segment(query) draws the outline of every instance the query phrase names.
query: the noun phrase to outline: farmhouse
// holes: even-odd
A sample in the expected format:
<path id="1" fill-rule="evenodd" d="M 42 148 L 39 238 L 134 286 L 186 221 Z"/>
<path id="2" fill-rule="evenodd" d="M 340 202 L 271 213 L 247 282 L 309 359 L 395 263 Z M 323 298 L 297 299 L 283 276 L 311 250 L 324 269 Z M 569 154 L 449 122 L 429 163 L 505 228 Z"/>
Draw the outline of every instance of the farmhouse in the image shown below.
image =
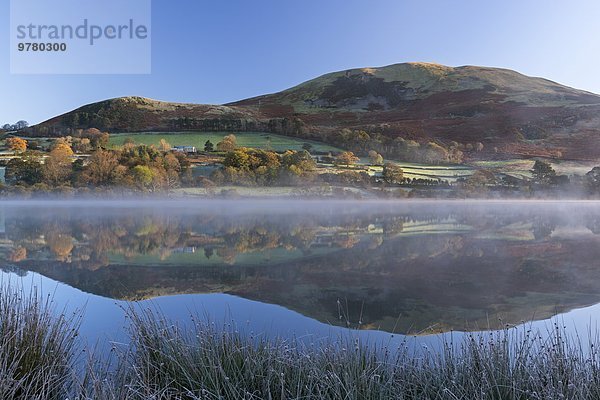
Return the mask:
<path id="1" fill-rule="evenodd" d="M 171 150 L 175 152 L 188 153 L 197 153 L 197 148 L 194 146 L 173 146 Z"/>

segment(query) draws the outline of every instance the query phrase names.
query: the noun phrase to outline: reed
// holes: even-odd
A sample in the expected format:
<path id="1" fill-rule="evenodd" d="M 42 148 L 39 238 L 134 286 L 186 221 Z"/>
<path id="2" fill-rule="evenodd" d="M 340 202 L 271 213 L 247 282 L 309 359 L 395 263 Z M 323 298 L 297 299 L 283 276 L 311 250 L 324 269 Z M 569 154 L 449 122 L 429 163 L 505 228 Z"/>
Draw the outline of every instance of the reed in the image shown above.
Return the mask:
<path id="1" fill-rule="evenodd" d="M 111 400 L 164 399 L 457 399 L 600 399 L 600 358 L 597 338 L 584 342 L 576 336 L 568 336 L 565 327 L 555 323 L 547 332 L 533 331 L 526 326 L 512 327 L 493 332 L 469 334 L 454 343 L 452 335 L 441 338 L 441 348 L 433 350 L 409 345 L 410 338 L 393 349 L 383 344 L 373 346 L 351 337 L 329 339 L 326 343 L 310 344 L 298 340 L 268 339 L 238 333 L 232 325 L 222 326 L 208 322 L 206 318 L 193 317 L 184 325 L 174 324 L 154 309 L 128 308 L 131 345 L 111 351 L 112 356 L 91 359 L 87 364 L 78 356 L 77 333 L 79 316 L 68 317 L 56 310 L 50 297 L 41 297 L 35 292 L 27 295 L 21 290 L 3 287 L 0 297 L 0 399 L 88 399 Z"/>
<path id="2" fill-rule="evenodd" d="M 62 399 L 73 390 L 73 373 L 77 355 L 77 335 L 79 323 L 79 315 L 75 314 L 69 316 L 57 309 L 51 296 L 42 297 L 36 290 L 28 291 L 17 285 L 6 283 L 0 288 L 0 399 Z"/>

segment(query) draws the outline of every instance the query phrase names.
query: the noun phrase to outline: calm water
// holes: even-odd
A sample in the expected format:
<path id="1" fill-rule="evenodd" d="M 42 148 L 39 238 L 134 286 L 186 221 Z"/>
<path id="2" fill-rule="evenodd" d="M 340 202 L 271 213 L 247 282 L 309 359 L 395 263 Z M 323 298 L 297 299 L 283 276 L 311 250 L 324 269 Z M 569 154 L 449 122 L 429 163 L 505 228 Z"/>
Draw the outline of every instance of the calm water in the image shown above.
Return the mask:
<path id="1" fill-rule="evenodd" d="M 390 333 L 418 335 L 422 341 L 432 340 L 432 333 L 494 329 L 509 324 L 534 321 L 541 326 L 556 314 L 568 327 L 582 332 L 600 316 L 600 311 L 600 259 L 600 202 L 410 202 L 214 201 L 199 200 L 162 202 L 72 202 L 0 203 L 0 254 L 3 280 L 41 287 L 45 293 L 52 293 L 59 307 L 86 309 L 82 332 L 92 342 L 105 339 L 123 340 L 123 308 L 129 300 L 156 307 L 175 320 L 185 320 L 194 312 L 218 321 L 228 321 L 245 330 L 271 335 L 321 338 L 349 331 L 372 339 L 391 338 Z"/>

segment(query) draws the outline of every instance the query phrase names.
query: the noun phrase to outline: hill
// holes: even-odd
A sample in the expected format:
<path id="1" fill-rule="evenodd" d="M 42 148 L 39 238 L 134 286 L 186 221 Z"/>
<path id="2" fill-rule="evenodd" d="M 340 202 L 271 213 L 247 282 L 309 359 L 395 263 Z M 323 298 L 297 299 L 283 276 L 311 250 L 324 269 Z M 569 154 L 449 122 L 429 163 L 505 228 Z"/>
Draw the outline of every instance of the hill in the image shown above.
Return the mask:
<path id="1" fill-rule="evenodd" d="M 330 73 L 278 93 L 261 96 L 224 105 L 204 105 L 169 103 L 137 97 L 118 98 L 88 105 L 49 120 L 32 128 L 30 134 L 42 136 L 64 135 L 76 128 L 95 127 L 113 132 L 156 131 L 262 131 L 315 139 L 331 143 L 333 133 L 343 128 L 361 129 L 393 138 L 401 137 L 422 142 L 435 141 L 441 144 L 482 142 L 485 146 L 481 156 L 496 158 L 542 156 L 571 159 L 597 159 L 600 146 L 600 96 L 540 78 L 529 77 L 507 69 L 470 66 L 450 67 L 427 63 L 404 63 L 378 68 L 362 68 Z"/>

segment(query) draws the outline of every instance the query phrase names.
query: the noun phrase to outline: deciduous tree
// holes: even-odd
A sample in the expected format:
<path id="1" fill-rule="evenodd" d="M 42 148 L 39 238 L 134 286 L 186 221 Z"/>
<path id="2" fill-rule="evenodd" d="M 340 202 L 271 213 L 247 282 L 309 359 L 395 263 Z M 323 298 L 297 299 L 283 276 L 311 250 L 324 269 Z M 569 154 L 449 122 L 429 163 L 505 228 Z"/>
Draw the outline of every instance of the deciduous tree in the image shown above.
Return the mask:
<path id="1" fill-rule="evenodd" d="M 34 185 L 41 182 L 43 178 L 42 166 L 38 159 L 31 157 L 24 157 L 20 158 L 15 158 L 10 160 L 7 165 L 5 173 L 5 177 L 6 181 L 12 184 Z"/>
<path id="2" fill-rule="evenodd" d="M 393 185 L 402 183 L 404 179 L 403 174 L 403 169 L 393 164 L 388 163 L 384 165 L 382 176 L 385 183 Z"/>
<path id="3" fill-rule="evenodd" d="M 98 129 L 94 128 L 90 128 L 81 132 L 80 135 L 83 138 L 89 138 L 92 148 L 96 149 L 102 147 L 107 147 L 110 137 L 109 133 L 102 132 Z"/>
<path id="4" fill-rule="evenodd" d="M 152 170 L 148 166 L 142 165 L 137 165 L 132 170 L 136 184 L 142 189 L 147 189 L 152 183 L 153 177 L 154 179 L 154 174 Z"/>
<path id="5" fill-rule="evenodd" d="M 114 184 L 117 177 L 117 167 L 119 166 L 118 159 L 115 153 L 113 152 L 100 149 L 93 153 L 84 169 L 81 178 L 82 183 L 84 183 L 99 186 Z"/>
<path id="6" fill-rule="evenodd" d="M 359 159 L 353 152 L 349 151 L 345 151 L 341 153 L 336 157 L 335 164 L 340 165 L 344 165 L 348 167 L 351 165 L 355 164 Z"/>
<path id="7" fill-rule="evenodd" d="M 164 139 L 160 139 L 159 146 L 160 150 L 166 152 L 171 150 L 172 146 Z"/>
<path id="8" fill-rule="evenodd" d="M 556 176 L 556 172 L 552 167 L 550 163 L 546 162 L 547 161 L 536 160 L 533 167 L 531 171 L 534 181 L 539 184 L 551 184 Z"/>
<path id="9" fill-rule="evenodd" d="M 11 137 L 6 140 L 7 147 L 12 151 L 16 153 L 21 153 L 26 151 L 27 147 L 27 141 L 24 139 L 17 137 Z"/>
<path id="10" fill-rule="evenodd" d="M 64 184 L 70 176 L 72 171 L 72 161 L 71 159 L 73 152 L 70 146 L 63 142 L 59 142 L 54 147 L 44 162 L 43 171 L 44 179 L 46 183 L 56 185 L 56 186 Z"/>
<path id="11" fill-rule="evenodd" d="M 310 143 L 303 143 L 302 148 L 304 150 L 310 153 L 313 147 L 314 146 Z"/>
<path id="12" fill-rule="evenodd" d="M 235 150 L 237 147 L 237 139 L 235 135 L 231 134 L 224 137 L 223 140 L 218 143 L 217 144 L 217 150 L 223 152 L 227 152 Z"/>
<path id="13" fill-rule="evenodd" d="M 373 150 L 369 151 L 369 159 L 371 164 L 374 165 L 383 165 L 384 161 L 383 157 L 380 154 Z"/>
<path id="14" fill-rule="evenodd" d="M 26 128 L 30 125 L 29 124 L 28 122 L 24 120 L 19 120 L 14 126 L 15 129 L 17 130 L 21 130 Z"/>

